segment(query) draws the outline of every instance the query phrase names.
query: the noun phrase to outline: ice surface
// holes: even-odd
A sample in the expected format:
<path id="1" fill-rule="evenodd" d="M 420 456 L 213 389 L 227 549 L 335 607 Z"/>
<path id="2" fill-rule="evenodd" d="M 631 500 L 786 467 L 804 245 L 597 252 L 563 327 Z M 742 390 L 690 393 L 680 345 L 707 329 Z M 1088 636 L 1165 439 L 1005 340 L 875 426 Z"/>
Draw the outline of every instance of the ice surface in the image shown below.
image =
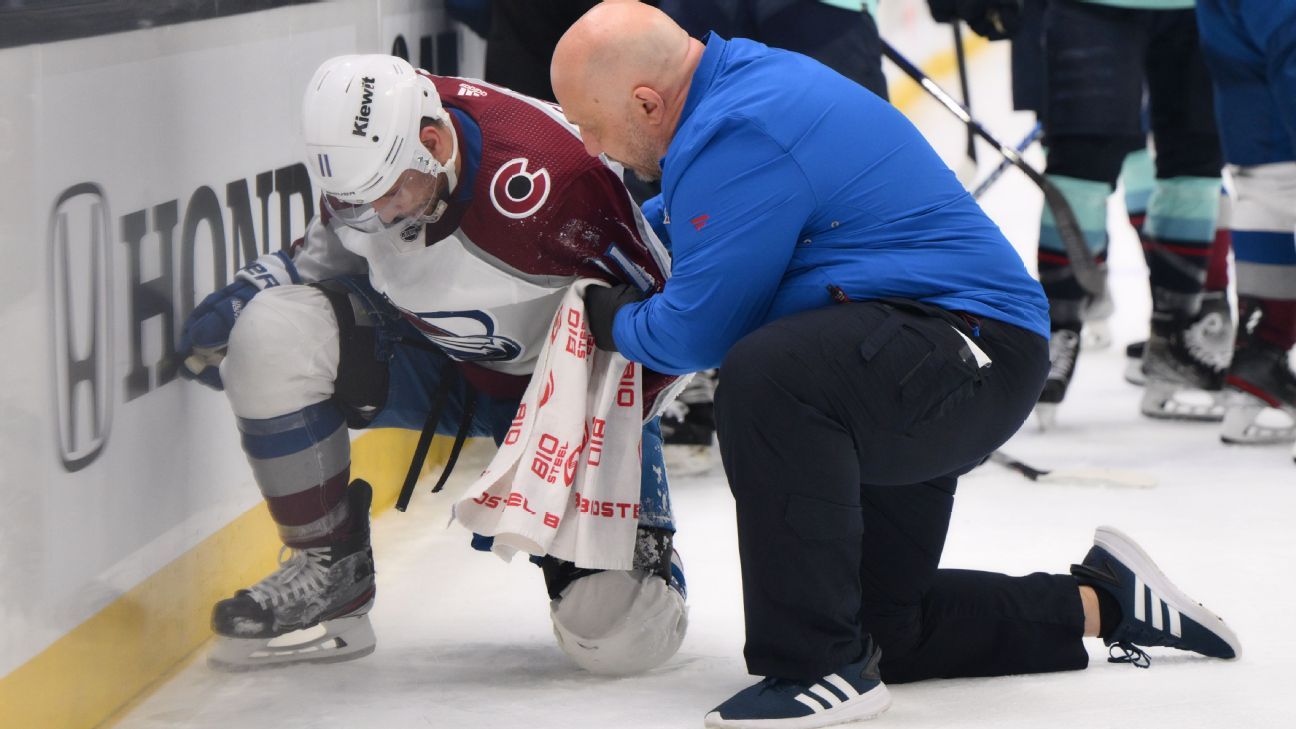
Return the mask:
<path id="1" fill-rule="evenodd" d="M 1141 543 L 1175 583 L 1229 621 L 1245 645 L 1242 659 L 1227 663 L 1155 648 L 1150 671 L 1106 663 L 1102 644 L 1088 640 L 1092 665 L 1082 672 L 987 679 L 934 681 L 893 687 L 894 707 L 869 726 L 920 729 L 939 727 L 1101 728 L 1294 727 L 1296 711 L 1288 694 L 1296 677 L 1293 614 L 1296 603 L 1296 470 L 1289 447 L 1225 447 L 1218 442 L 1218 426 L 1155 422 L 1138 415 L 1138 389 L 1122 380 L 1124 343 L 1145 337 L 1149 306 L 1145 273 L 1136 241 L 1117 217 L 1113 222 L 1114 347 L 1084 354 L 1056 430 L 1043 435 L 1030 422 L 1005 450 L 1039 468 L 1106 467 L 1144 471 L 1160 479 L 1156 489 L 1136 490 L 1037 484 L 998 466 L 986 465 L 963 479 L 943 564 L 1008 572 L 1063 571 L 1086 553 L 1096 525 L 1116 525 Z M 443 528 L 453 494 L 419 495 L 407 514 L 387 513 L 374 523 L 380 594 L 372 616 L 379 643 L 374 655 L 349 663 L 239 675 L 214 673 L 198 659 L 125 718 L 122 729 L 352 727 L 478 729 L 669 729 L 700 726 L 705 712 L 750 682 L 742 661 L 742 615 L 732 502 L 721 474 L 675 480 L 673 491 L 690 591 L 691 627 L 678 657 L 645 676 L 609 680 L 583 673 L 554 645 L 540 571 L 519 559 L 513 565 L 470 550 L 460 527 Z M 1008 109 L 1006 46 L 997 43 L 974 67 L 974 109 L 1006 142 L 1020 139 L 1032 120 Z M 1032 262 L 1041 197 L 1025 178 L 1010 170 L 982 201 Z M 961 155 L 963 136 L 944 109 L 925 103 L 913 115 L 953 162 Z M 984 145 L 981 149 L 982 174 L 998 160 Z"/>

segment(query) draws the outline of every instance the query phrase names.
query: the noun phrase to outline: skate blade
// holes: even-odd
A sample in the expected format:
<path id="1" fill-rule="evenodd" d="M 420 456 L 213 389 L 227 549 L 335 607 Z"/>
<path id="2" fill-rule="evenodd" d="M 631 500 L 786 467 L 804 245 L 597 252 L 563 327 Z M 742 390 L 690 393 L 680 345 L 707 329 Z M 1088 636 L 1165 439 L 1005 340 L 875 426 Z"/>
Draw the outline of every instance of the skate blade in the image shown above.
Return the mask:
<path id="1" fill-rule="evenodd" d="M 700 475 L 711 471 L 718 463 L 714 445 L 676 445 L 666 444 L 663 449 L 663 454 L 668 474 L 674 477 Z"/>
<path id="2" fill-rule="evenodd" d="M 1221 393 L 1155 381 L 1144 382 L 1144 391 L 1140 404 L 1140 410 L 1144 416 L 1156 419 L 1202 422 L 1218 422 L 1224 419 L 1225 409 Z"/>
<path id="3" fill-rule="evenodd" d="M 1038 426 L 1040 431 L 1046 432 L 1055 428 L 1057 424 L 1057 403 L 1038 403 L 1035 407 L 1035 412 Z"/>
<path id="4" fill-rule="evenodd" d="M 1127 358 L 1123 376 L 1126 381 L 1133 385 L 1142 387 L 1146 382 L 1146 377 L 1142 370 L 1142 358 Z"/>
<path id="5" fill-rule="evenodd" d="M 1262 400 L 1248 393 L 1232 392 L 1228 396 L 1220 438 L 1225 444 L 1244 445 L 1265 445 L 1289 443 L 1296 439 L 1296 414 L 1270 407 Z"/>
<path id="6" fill-rule="evenodd" d="M 228 672 L 245 672 L 304 663 L 329 663 L 353 660 L 369 655 L 376 648 L 376 639 L 367 614 L 334 619 L 311 627 L 269 639 L 242 639 L 219 636 L 207 660 L 210 669 Z"/>
<path id="7" fill-rule="evenodd" d="M 1101 350 L 1110 348 L 1113 343 L 1113 339 L 1109 323 L 1104 319 L 1085 321 L 1081 332 L 1082 342 L 1081 351 Z"/>

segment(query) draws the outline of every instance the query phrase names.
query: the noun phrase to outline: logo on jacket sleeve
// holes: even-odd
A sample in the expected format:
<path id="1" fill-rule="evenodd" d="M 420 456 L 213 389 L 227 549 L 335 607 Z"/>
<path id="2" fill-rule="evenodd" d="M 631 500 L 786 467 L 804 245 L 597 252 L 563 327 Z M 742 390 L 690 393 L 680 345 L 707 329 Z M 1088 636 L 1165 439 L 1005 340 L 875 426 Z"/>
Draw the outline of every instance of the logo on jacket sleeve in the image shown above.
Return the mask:
<path id="1" fill-rule="evenodd" d="M 551 188 L 550 176 L 546 169 L 542 168 L 533 173 L 528 171 L 529 160 L 525 158 L 515 158 L 500 166 L 493 177 L 490 186 L 490 198 L 495 208 L 506 217 L 514 219 L 522 219 L 530 216 L 537 212 L 547 199 Z"/>

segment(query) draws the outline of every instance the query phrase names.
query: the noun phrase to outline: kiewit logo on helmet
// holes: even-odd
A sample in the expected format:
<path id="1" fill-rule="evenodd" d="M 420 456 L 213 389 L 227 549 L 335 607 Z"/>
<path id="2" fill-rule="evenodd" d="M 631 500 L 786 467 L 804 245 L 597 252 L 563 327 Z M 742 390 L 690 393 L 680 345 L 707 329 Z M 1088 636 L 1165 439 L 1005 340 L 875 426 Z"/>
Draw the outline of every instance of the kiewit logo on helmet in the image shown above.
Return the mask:
<path id="1" fill-rule="evenodd" d="M 352 134 L 356 136 L 366 136 L 370 118 L 371 106 L 374 95 L 375 79 L 371 77 L 362 77 L 363 89 L 359 113 L 354 119 L 353 129 Z"/>

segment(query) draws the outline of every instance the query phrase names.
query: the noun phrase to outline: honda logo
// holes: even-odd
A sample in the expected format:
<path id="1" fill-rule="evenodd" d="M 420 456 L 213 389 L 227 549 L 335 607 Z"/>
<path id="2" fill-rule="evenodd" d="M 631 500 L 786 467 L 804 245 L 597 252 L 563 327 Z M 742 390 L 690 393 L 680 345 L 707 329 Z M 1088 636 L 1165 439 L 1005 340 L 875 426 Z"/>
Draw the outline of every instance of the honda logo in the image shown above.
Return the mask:
<path id="1" fill-rule="evenodd" d="M 57 441 L 62 464 L 73 473 L 89 465 L 104 447 L 109 434 L 113 396 L 111 315 L 112 311 L 111 219 L 106 198 L 98 184 L 83 183 L 68 188 L 56 201 L 49 220 L 47 248 L 49 255 L 50 326 L 54 388 L 54 402 Z"/>

